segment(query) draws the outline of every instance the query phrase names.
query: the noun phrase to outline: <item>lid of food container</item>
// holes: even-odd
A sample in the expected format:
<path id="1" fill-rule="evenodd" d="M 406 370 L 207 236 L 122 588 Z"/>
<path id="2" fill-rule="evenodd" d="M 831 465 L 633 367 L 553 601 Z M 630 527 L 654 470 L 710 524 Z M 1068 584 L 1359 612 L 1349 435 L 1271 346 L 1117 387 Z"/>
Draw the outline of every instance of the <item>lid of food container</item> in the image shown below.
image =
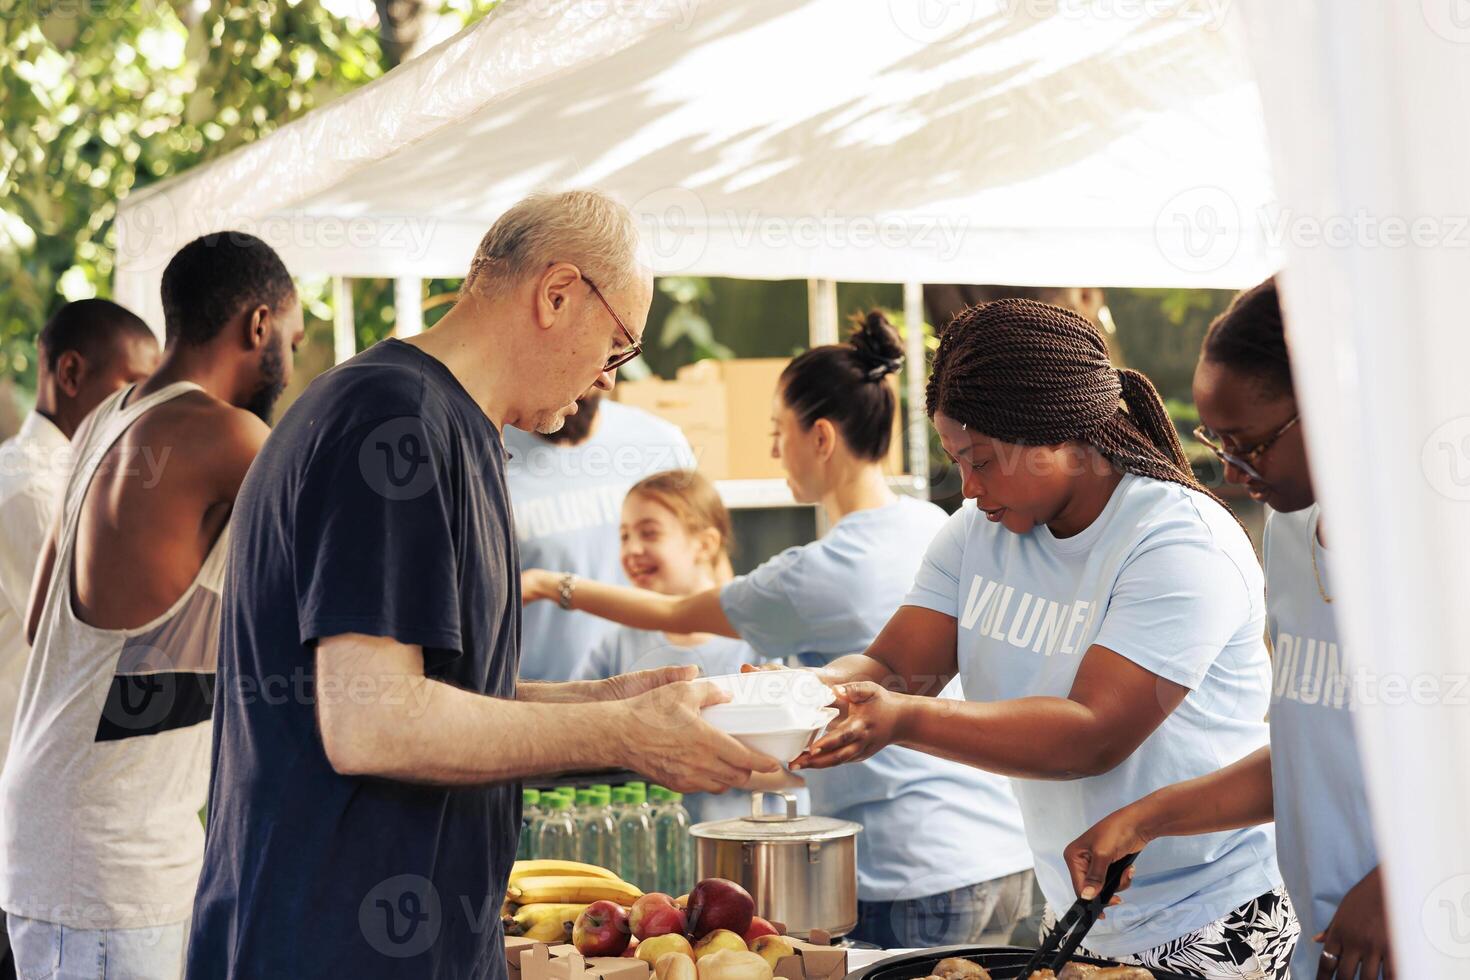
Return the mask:
<path id="1" fill-rule="evenodd" d="M 783 792 L 771 794 L 756 791 L 752 796 L 752 816 L 700 823 L 691 827 L 689 832 L 693 837 L 714 840 L 755 841 L 786 843 L 803 843 L 836 840 L 854 837 L 863 830 L 862 825 L 856 822 L 820 816 L 798 816 L 796 810 L 797 801 L 794 795 Z M 767 814 L 763 812 L 764 799 L 768 794 L 784 798 L 786 812 L 782 814 Z"/>

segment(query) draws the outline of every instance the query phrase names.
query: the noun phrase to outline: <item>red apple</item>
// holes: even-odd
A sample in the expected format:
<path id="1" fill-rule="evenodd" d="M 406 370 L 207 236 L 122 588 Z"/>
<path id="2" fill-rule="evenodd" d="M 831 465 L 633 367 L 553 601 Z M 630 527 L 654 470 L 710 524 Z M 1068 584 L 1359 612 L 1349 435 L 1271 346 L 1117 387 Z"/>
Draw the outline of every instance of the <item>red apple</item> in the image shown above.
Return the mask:
<path id="1" fill-rule="evenodd" d="M 711 878 L 700 881 L 690 893 L 688 921 L 689 933 L 698 939 L 718 929 L 726 929 L 741 937 L 750 927 L 754 913 L 754 900 L 741 885 L 725 879 Z"/>
<path id="2" fill-rule="evenodd" d="M 757 938 L 768 935 L 774 936 L 779 935 L 778 930 L 766 919 L 757 916 L 752 918 L 749 928 L 744 932 L 742 936 L 748 947 L 752 946 Z"/>
<path id="3" fill-rule="evenodd" d="M 620 905 L 608 900 L 600 900 L 587 906 L 578 917 L 573 927 L 573 945 L 585 956 L 618 956 L 624 952 L 630 942 L 630 932 L 627 913 Z"/>
<path id="4" fill-rule="evenodd" d="M 684 933 L 687 922 L 686 913 L 674 905 L 671 897 L 662 893 L 648 893 L 635 901 L 629 911 L 629 922 L 632 934 L 640 940 L 673 933 Z"/>
<path id="5" fill-rule="evenodd" d="M 637 948 L 641 942 L 636 938 L 632 938 L 628 946 L 621 955 L 626 958 L 635 958 Z"/>

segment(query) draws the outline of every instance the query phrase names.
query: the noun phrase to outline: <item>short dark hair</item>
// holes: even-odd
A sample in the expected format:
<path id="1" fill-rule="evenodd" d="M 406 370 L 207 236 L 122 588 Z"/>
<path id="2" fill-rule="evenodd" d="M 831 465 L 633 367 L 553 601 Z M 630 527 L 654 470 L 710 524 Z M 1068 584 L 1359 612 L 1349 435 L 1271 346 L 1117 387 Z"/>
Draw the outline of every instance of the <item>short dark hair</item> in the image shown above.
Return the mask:
<path id="1" fill-rule="evenodd" d="M 1211 323 L 1204 341 L 1202 355 L 1205 360 L 1224 366 L 1256 382 L 1266 396 L 1294 395 L 1294 386 L 1275 277 L 1237 295 L 1227 309 Z"/>
<path id="2" fill-rule="evenodd" d="M 163 274 L 161 291 L 167 342 L 202 346 L 216 337 L 228 321 L 244 309 L 264 305 L 277 313 L 295 293 L 295 286 L 283 261 L 268 244 L 252 235 L 237 230 L 204 235 L 181 248 L 170 261 Z"/>
<path id="3" fill-rule="evenodd" d="M 783 400 L 807 430 L 820 418 L 831 420 L 856 458 L 872 461 L 882 460 L 889 451 L 897 405 L 895 393 L 885 378 L 903 368 L 904 352 L 900 337 L 880 310 L 852 317 L 855 325 L 848 342 L 816 347 L 791 360 L 778 381 Z"/>
<path id="4" fill-rule="evenodd" d="M 123 306 L 106 299 L 92 298 L 67 303 L 54 313 L 42 329 L 37 341 L 38 356 L 48 372 L 54 372 L 62 355 L 68 351 L 75 351 L 91 363 L 107 358 L 114 351 L 116 342 L 122 338 L 139 339 L 157 339 L 144 321 Z"/>

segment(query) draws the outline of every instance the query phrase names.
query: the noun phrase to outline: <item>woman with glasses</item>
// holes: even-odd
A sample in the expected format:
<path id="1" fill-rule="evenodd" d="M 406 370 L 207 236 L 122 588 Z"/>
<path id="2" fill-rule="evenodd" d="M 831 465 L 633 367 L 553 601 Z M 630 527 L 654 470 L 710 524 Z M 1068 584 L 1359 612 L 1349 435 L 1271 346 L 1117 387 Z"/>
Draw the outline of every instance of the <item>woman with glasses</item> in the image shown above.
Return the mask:
<path id="1" fill-rule="evenodd" d="M 1065 911 L 1076 898 L 1065 846 L 1103 815 L 1165 786 L 1215 771 L 1266 746 L 1270 671 L 1264 636 L 1266 612 L 1261 571 L 1247 535 L 1228 509 L 1196 482 L 1159 395 L 1143 374 L 1113 367 L 1096 327 L 1070 311 L 1026 300 L 1006 300 L 968 309 L 945 330 L 933 363 L 926 406 L 946 452 L 958 465 L 968 500 L 935 538 L 904 604 L 865 653 L 836 660 L 824 670 L 846 712 L 796 765 L 804 772 L 859 761 L 894 743 L 1012 777 L 1050 915 Z M 1284 979 L 1298 929 L 1281 885 L 1270 827 L 1248 826 L 1168 841 L 1137 858 L 1129 900 L 1094 926 L 1082 943 L 1088 953 L 1211 980 Z M 910 693 L 921 678 L 960 676 L 967 701 L 948 703 Z"/>
<path id="2" fill-rule="evenodd" d="M 883 315 L 875 310 L 857 324 L 849 343 L 817 347 L 795 358 L 783 372 L 773 399 L 773 455 L 779 459 L 797 501 L 821 504 L 832 526 L 821 539 L 781 553 L 723 586 L 685 596 L 666 595 L 534 570 L 523 575 L 524 601 L 549 600 L 638 629 L 742 638 L 765 657 L 816 665 L 867 646 L 902 601 L 931 539 L 945 525 L 946 513 L 930 502 L 894 495 L 881 469 L 892 439 L 897 401 L 890 377 L 904 362 L 901 341 Z M 859 924 L 851 936 L 888 949 L 1003 941 L 1032 907 L 1032 863 L 1017 805 L 1005 779 L 896 746 L 846 771 L 814 774 L 806 781 L 814 814 L 854 820 L 865 827 L 858 841 Z"/>
<path id="3" fill-rule="evenodd" d="M 1369 980 L 1392 975 L 1383 891 L 1351 715 L 1354 693 L 1337 632 L 1325 536 L 1302 437 L 1275 281 L 1270 280 L 1239 296 L 1210 329 L 1194 379 L 1194 396 L 1204 424 L 1198 434 L 1225 464 L 1225 476 L 1270 508 L 1264 540 L 1268 627 L 1274 647 L 1274 678 L 1270 714 L 1270 745 L 1220 771 L 1158 791 L 1109 816 L 1067 849 L 1079 890 L 1119 855 L 1136 851 L 1158 838 L 1217 832 L 1275 820 L 1279 866 L 1304 932 L 1291 968 L 1294 980 Z"/>

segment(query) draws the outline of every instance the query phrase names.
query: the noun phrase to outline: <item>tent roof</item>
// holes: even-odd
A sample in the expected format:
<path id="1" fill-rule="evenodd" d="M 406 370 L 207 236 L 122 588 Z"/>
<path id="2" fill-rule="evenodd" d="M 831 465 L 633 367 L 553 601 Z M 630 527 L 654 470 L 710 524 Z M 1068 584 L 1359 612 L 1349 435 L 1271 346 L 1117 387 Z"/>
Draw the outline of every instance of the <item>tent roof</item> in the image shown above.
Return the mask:
<path id="1" fill-rule="evenodd" d="M 766 278 L 1051 284 L 1238 286 L 1263 278 L 1276 264 L 1257 218 L 1272 195 L 1257 93 L 1230 24 L 1211 23 L 1190 0 L 1092 6 L 989 0 L 944 4 L 839 0 L 509 0 L 479 23 L 377 81 L 232 154 L 126 198 L 119 208 L 118 295 L 155 315 L 158 276 L 175 249 L 205 231 L 240 227 L 273 243 L 296 274 L 461 276 L 482 233 L 506 207 L 533 189 L 594 186 L 616 195 L 639 215 L 655 272 Z"/>

